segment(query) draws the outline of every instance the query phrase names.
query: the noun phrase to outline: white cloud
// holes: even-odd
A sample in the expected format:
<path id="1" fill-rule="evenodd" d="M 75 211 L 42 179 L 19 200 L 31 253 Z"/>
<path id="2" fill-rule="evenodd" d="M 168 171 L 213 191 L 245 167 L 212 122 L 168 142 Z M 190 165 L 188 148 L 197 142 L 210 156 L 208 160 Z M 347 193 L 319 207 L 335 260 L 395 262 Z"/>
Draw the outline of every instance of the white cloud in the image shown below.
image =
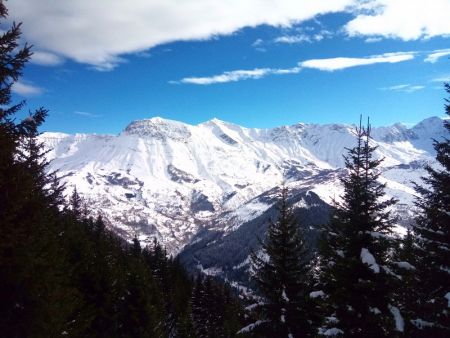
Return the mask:
<path id="1" fill-rule="evenodd" d="M 369 43 L 374 43 L 379 42 L 383 39 L 380 37 L 370 37 L 364 40 L 366 41 L 364 42 Z"/>
<path id="2" fill-rule="evenodd" d="M 412 85 L 408 87 L 403 90 L 404 91 L 409 93 L 414 92 L 418 90 L 424 89 L 426 87 L 419 85 L 417 85 L 415 86 Z"/>
<path id="3" fill-rule="evenodd" d="M 251 46 L 255 48 L 255 50 L 259 51 L 260 52 L 266 52 L 266 48 L 264 48 L 265 42 L 261 39 L 259 38 L 253 42 Z"/>
<path id="4" fill-rule="evenodd" d="M 450 82 L 450 75 L 443 75 L 432 79 L 431 82 Z"/>
<path id="5" fill-rule="evenodd" d="M 426 62 L 435 63 L 437 62 L 439 58 L 443 57 L 448 56 L 450 55 L 450 49 L 443 49 L 441 50 L 437 50 L 427 56 L 427 57 L 424 61 Z"/>
<path id="6" fill-rule="evenodd" d="M 399 38 L 407 40 L 450 35 L 450 0 L 382 0 L 285 0 L 281 1 L 257 0 L 229 0 L 225 1 L 209 0 L 95 0 L 60 1 L 48 0 L 15 0 L 8 3 L 10 19 L 23 22 L 24 39 L 42 50 L 34 58 L 34 62 L 47 65 L 56 64 L 66 58 L 89 64 L 98 70 L 111 70 L 123 61 L 126 54 L 143 52 L 157 45 L 175 41 L 208 39 L 220 35 L 227 35 L 245 27 L 253 27 L 263 24 L 279 27 L 289 27 L 326 13 L 347 12 L 356 16 L 343 28 L 349 36 L 365 36 L 370 38 L 385 37 Z M 295 37 L 281 39 L 288 43 L 302 42 L 303 38 Z M 319 33 L 308 37 L 312 41 L 318 41 L 327 36 Z"/>
<path id="7" fill-rule="evenodd" d="M 64 62 L 63 58 L 62 58 L 55 54 L 47 52 L 41 51 L 34 51 L 32 56 L 31 58 L 31 62 L 37 64 L 45 66 L 54 66 L 62 64 Z"/>
<path id="8" fill-rule="evenodd" d="M 25 81 L 18 81 L 13 84 L 12 88 L 12 92 L 22 96 L 34 96 L 42 94 L 45 91 L 41 88 L 36 86 L 29 82 Z"/>
<path id="9" fill-rule="evenodd" d="M 274 75 L 295 74 L 301 71 L 301 67 L 294 67 L 287 69 L 257 68 L 250 70 L 241 70 L 227 71 L 221 74 L 208 77 L 187 77 L 182 79 L 178 81 L 172 81 L 171 84 L 185 84 L 208 85 L 220 83 L 235 82 L 248 79 L 259 79 L 269 75 Z"/>
<path id="10" fill-rule="evenodd" d="M 230 34 L 244 27 L 253 27 L 263 24 L 274 26 L 289 26 L 315 17 L 321 14 L 345 11 L 355 0 L 286 0 L 277 2 L 266 0 L 229 0 L 225 1 L 209 0 L 95 0 L 60 1 L 50 0 L 15 0 L 8 3 L 10 18 L 16 21 L 23 21 L 23 30 L 25 40 L 45 51 L 91 65 L 101 70 L 110 70 L 117 65 L 125 54 L 145 51 L 154 46 L 175 41 L 208 39 L 215 36 Z"/>
<path id="11" fill-rule="evenodd" d="M 83 111 L 75 111 L 74 114 L 86 117 L 93 118 L 98 118 L 102 116 L 102 115 L 92 113 Z"/>
<path id="12" fill-rule="evenodd" d="M 359 14 L 344 27 L 350 36 L 379 36 L 391 38 L 399 38 L 403 40 L 413 40 L 438 36 L 446 36 L 450 35 L 450 0 L 369 0 L 357 2 L 352 12 Z"/>
<path id="13" fill-rule="evenodd" d="M 252 44 L 252 47 L 259 47 L 263 45 L 264 43 L 265 42 L 261 39 L 260 38 L 256 39 Z"/>
<path id="14" fill-rule="evenodd" d="M 225 1 L 209 0 L 79 0 L 73 1 L 37 0 L 15 0 L 8 3 L 10 18 L 16 21 L 23 21 L 24 38 L 47 54 L 35 55 L 35 62 L 47 65 L 56 64 L 65 58 L 88 64 L 99 70 L 110 70 L 122 62 L 125 54 L 143 52 L 157 45 L 175 41 L 208 39 L 220 35 L 227 35 L 245 27 L 253 27 L 263 24 L 280 27 L 288 27 L 327 13 L 346 12 L 356 16 L 343 28 L 349 36 L 365 36 L 370 38 L 389 37 L 411 40 L 436 36 L 450 36 L 450 0 L 383 0 L 285 0 L 281 1 L 257 0 L 229 0 Z M 319 34 L 308 38 L 317 41 L 327 36 Z M 295 40 L 285 38 L 286 43 Z M 297 37 L 300 43 L 303 38 Z"/>
<path id="15" fill-rule="evenodd" d="M 276 43 L 295 44 L 306 42 L 310 43 L 312 41 L 310 37 L 308 35 L 304 34 L 301 34 L 297 35 L 290 35 L 277 37 L 274 41 Z"/>
<path id="16" fill-rule="evenodd" d="M 410 60 L 414 58 L 413 52 L 400 52 L 396 53 L 388 53 L 366 57 L 360 58 L 345 57 L 341 57 L 322 59 L 313 59 L 304 61 L 300 63 L 301 67 L 318 69 L 324 71 L 332 71 L 344 69 L 357 66 L 361 66 L 374 64 L 381 63 L 396 63 L 405 61 Z"/>
<path id="17" fill-rule="evenodd" d="M 332 71 L 344 69 L 357 66 L 362 66 L 381 63 L 397 63 L 413 59 L 415 54 L 420 52 L 399 52 L 395 53 L 387 53 L 360 58 L 341 57 L 322 59 L 312 59 L 299 62 L 297 66 L 290 68 L 256 68 L 252 70 L 236 70 L 223 72 L 222 74 L 204 77 L 186 77 L 180 80 L 174 81 L 170 81 L 171 84 L 185 84 L 208 85 L 220 83 L 235 82 L 248 79 L 259 79 L 271 75 L 297 74 L 304 68 L 311 68 L 323 71 Z M 423 86 L 400 85 L 399 90 L 407 86 L 403 91 L 415 91 L 423 88 Z M 382 89 L 397 89 L 395 87 Z"/>
<path id="18" fill-rule="evenodd" d="M 331 37 L 333 34 L 330 32 L 326 30 L 323 30 L 318 33 L 313 35 L 313 39 L 316 41 L 320 41 L 328 37 Z"/>
<path id="19" fill-rule="evenodd" d="M 380 89 L 385 90 L 396 91 L 410 93 L 423 89 L 425 87 L 421 85 L 401 84 L 399 85 L 395 85 L 393 86 L 380 88 Z"/>
<path id="20" fill-rule="evenodd" d="M 307 43 L 311 43 L 315 41 L 317 42 L 330 37 L 333 35 L 330 31 L 323 29 L 322 30 L 315 34 L 307 34 L 303 33 L 295 35 L 286 35 L 278 37 L 273 40 L 273 42 L 277 43 L 292 44 L 297 44 L 307 42 Z"/>

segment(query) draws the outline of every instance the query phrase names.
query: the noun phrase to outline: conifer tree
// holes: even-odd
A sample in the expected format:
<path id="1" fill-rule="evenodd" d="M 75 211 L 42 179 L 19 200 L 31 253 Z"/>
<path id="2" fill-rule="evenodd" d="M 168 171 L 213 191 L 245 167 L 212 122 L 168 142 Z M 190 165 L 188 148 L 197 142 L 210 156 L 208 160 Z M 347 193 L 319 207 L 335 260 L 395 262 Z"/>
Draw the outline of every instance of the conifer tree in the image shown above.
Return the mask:
<path id="1" fill-rule="evenodd" d="M 434 147 L 439 165 L 436 169 L 428 165 L 426 169 L 429 176 L 423 178 L 424 185 L 415 185 L 419 196 L 416 201 L 419 212 L 414 229 L 418 246 L 418 274 L 419 282 L 416 286 L 419 296 L 420 308 L 413 322 L 418 329 L 417 335 L 425 337 L 448 337 L 450 333 L 450 141 L 448 135 L 441 140 L 434 140 Z M 450 97 L 445 104 L 446 114 L 450 116 Z M 444 120 L 444 127 L 450 132 L 450 120 Z M 447 82 L 445 89 L 450 95 L 450 86 Z"/>
<path id="2" fill-rule="evenodd" d="M 169 300 L 168 308 L 172 316 L 172 329 L 174 332 L 174 336 L 182 338 L 183 337 L 194 337 L 194 332 L 191 317 L 191 308 L 190 304 L 192 287 L 192 282 L 188 277 L 183 267 L 177 258 L 169 260 L 169 268 L 168 270 L 170 282 Z"/>
<path id="3" fill-rule="evenodd" d="M 105 225 L 102 217 L 101 214 L 99 214 L 93 225 L 93 230 L 97 237 L 100 237 L 104 235 L 105 227 Z"/>
<path id="4" fill-rule="evenodd" d="M 265 241 L 262 245 L 262 252 L 259 256 L 253 252 L 251 259 L 257 289 L 262 296 L 262 300 L 256 304 L 255 311 L 260 314 L 258 324 L 253 326 L 258 335 L 269 337 L 305 337 L 312 333 L 310 305 L 308 299 L 308 279 L 309 267 L 306 248 L 299 229 L 299 224 L 293 215 L 293 210 L 288 205 L 288 191 L 286 187 L 282 187 L 278 208 L 279 215 L 275 222 L 270 222 Z"/>
<path id="5" fill-rule="evenodd" d="M 42 147 L 36 140 L 38 127 L 42 124 L 47 113 L 45 109 L 37 109 L 21 122 L 16 122 L 15 115 L 23 108 L 25 103 L 11 104 L 11 87 L 19 80 L 23 69 L 31 55 L 30 46 L 19 47 L 21 24 L 14 24 L 9 28 L 2 27 L 0 35 L 0 199 L 0 216 L 2 239 L 0 243 L 0 331 L 3 336 L 12 337 L 22 337 L 35 336 L 44 337 L 57 336 L 63 333 L 72 336 L 76 334 L 71 320 L 77 320 L 77 301 L 76 292 L 68 285 L 70 281 L 64 272 L 67 268 L 62 249 L 58 242 L 58 211 L 56 207 L 60 200 L 57 188 L 45 173 L 46 163 Z M 8 14 L 4 1 L 0 1 L 0 19 L 4 20 Z"/>
<path id="6" fill-rule="evenodd" d="M 157 287 L 156 282 L 148 272 L 144 263 L 142 252 L 139 240 L 135 237 L 127 252 L 126 260 L 123 273 L 125 277 L 123 288 L 120 299 L 122 300 L 118 319 L 121 324 L 119 331 L 119 336 L 140 337 L 155 337 L 162 333 L 167 334 L 162 326 L 158 326 L 164 319 L 164 313 L 161 308 L 163 307 L 161 290 Z"/>
<path id="7" fill-rule="evenodd" d="M 222 338 L 235 337 L 238 331 L 242 326 L 242 318 L 243 310 L 237 298 L 233 297 L 228 287 L 224 284 L 220 283 L 212 277 L 199 275 L 196 280 L 195 285 L 192 291 L 192 296 L 191 300 L 193 332 L 195 337 L 214 338 Z"/>
<path id="8" fill-rule="evenodd" d="M 395 199 L 383 199 L 385 185 L 378 182 L 379 172 L 378 168 L 383 159 L 373 159 L 375 148 L 371 145 L 370 124 L 365 128 L 360 124 L 355 131 L 357 143 L 355 147 L 348 150 L 348 155 L 344 156 L 347 175 L 341 179 L 344 189 L 341 203 L 336 202 L 331 220 L 325 228 L 321 245 L 321 286 L 325 292 L 324 311 L 326 315 L 323 325 L 319 330 L 319 334 L 352 337 L 392 337 L 404 329 L 398 308 L 393 304 L 392 293 L 396 278 L 389 263 L 389 257 L 393 250 L 395 243 L 391 239 L 393 220 L 388 209 L 395 203 Z"/>
<path id="9" fill-rule="evenodd" d="M 191 305 L 192 303 L 192 319 L 193 325 L 195 332 L 196 337 L 200 338 L 204 338 L 209 337 L 207 322 L 208 314 L 207 306 L 208 300 L 205 291 L 204 282 L 204 278 L 202 274 L 199 274 L 196 279 L 192 294 Z"/>
<path id="10" fill-rule="evenodd" d="M 73 216 L 77 219 L 82 219 L 82 208 L 83 202 L 80 196 L 77 191 L 78 190 L 75 186 L 69 200 L 69 205 L 71 209 Z"/>

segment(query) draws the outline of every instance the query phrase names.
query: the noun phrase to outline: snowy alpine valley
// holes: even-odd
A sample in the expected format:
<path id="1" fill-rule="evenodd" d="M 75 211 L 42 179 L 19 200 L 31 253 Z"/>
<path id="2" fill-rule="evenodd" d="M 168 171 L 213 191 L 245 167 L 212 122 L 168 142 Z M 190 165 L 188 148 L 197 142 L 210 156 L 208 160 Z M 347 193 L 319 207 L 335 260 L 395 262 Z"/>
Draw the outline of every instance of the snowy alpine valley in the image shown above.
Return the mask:
<path id="1" fill-rule="evenodd" d="M 208 274 L 232 277 L 239 270 L 248 268 L 250 251 L 257 243 L 256 236 L 263 238 L 269 220 L 273 216 L 279 188 L 283 183 L 292 191 L 291 204 L 304 219 L 303 226 L 313 234 L 316 225 L 327 222 L 329 206 L 344 193 L 338 178 L 345 174 L 343 154 L 356 143 L 355 126 L 338 124 L 318 125 L 302 123 L 270 129 L 250 129 L 215 119 L 195 126 L 156 117 L 132 122 L 118 135 L 44 133 L 38 137 L 49 151 L 50 171 L 56 170 L 66 188 L 67 199 L 75 188 L 95 217 L 99 212 L 114 232 L 129 240 L 136 236 L 144 243 L 151 243 L 155 237 L 173 255 L 180 253 L 191 268 L 197 268 Z M 425 175 L 424 166 L 436 163 L 432 141 L 445 135 L 443 120 L 432 116 L 409 129 L 400 123 L 372 129 L 373 145 L 378 147 L 374 156 L 382 160 L 380 182 L 386 183 L 387 196 L 399 199 L 393 211 L 397 217 L 396 230 L 403 235 L 414 214 L 414 196 L 413 182 L 418 182 Z"/>

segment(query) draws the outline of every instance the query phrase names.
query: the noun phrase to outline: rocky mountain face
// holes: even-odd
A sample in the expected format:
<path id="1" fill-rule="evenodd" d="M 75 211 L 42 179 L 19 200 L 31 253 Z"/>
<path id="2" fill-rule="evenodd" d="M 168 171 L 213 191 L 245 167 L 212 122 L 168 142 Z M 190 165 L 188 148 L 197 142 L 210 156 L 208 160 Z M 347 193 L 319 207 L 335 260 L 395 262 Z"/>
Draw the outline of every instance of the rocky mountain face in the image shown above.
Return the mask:
<path id="1" fill-rule="evenodd" d="M 101 212 L 113 229 L 126 238 L 136 235 L 145 242 L 155 237 L 165 245 L 170 253 L 179 254 L 187 266 L 238 281 L 241 270 L 248 268 L 248 255 L 251 248 L 257 249 L 257 236 L 263 238 L 269 219 L 276 216 L 275 204 L 279 185 L 284 182 L 291 191 L 291 203 L 295 206 L 302 225 L 313 240 L 315 225 L 326 222 L 330 201 L 340 196 L 339 176 L 344 174 L 342 154 L 355 143 L 352 126 L 339 124 L 318 125 L 302 123 L 270 129 L 250 129 L 215 119 L 195 126 L 159 118 L 131 122 L 119 135 L 44 133 L 39 137 L 50 151 L 48 156 L 52 161 L 49 170 L 58 170 L 69 195 L 75 186 L 95 215 Z M 419 181 L 424 172 L 423 167 L 435 161 L 432 140 L 446 135 L 441 118 L 431 117 L 410 128 L 398 123 L 389 127 L 373 128 L 372 135 L 377 149 L 376 156 L 384 158 L 381 180 L 387 184 L 387 193 L 400 201 L 394 210 L 399 216 L 399 226 L 406 224 L 412 215 L 414 194 L 411 181 Z"/>

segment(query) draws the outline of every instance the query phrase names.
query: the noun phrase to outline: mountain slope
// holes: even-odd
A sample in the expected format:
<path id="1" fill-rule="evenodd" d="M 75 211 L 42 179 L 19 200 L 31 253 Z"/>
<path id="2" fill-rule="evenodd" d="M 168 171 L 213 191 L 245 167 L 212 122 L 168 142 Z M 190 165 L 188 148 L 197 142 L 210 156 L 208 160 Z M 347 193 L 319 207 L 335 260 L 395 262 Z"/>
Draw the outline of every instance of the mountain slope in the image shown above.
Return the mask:
<path id="1" fill-rule="evenodd" d="M 306 195 L 310 191 L 327 204 L 340 193 L 338 178 L 342 173 L 344 148 L 354 146 L 353 126 L 336 124 L 323 125 L 299 124 L 269 129 L 254 129 L 242 127 L 215 119 L 195 126 L 159 118 L 131 122 L 120 135 L 101 135 L 45 133 L 39 137 L 50 150 L 48 157 L 52 160 L 50 170 L 58 170 L 69 191 L 75 186 L 94 212 L 102 212 L 113 228 L 127 238 L 136 234 L 144 241 L 155 236 L 168 247 L 169 252 L 176 253 L 194 240 L 199 240 L 198 234 L 201 229 L 218 230 L 222 235 L 236 231 L 244 224 L 257 218 L 272 207 L 275 198 L 264 198 L 275 187 L 285 182 L 294 190 Z M 389 194 L 401 200 L 397 210 L 407 220 L 414 193 L 410 181 L 417 180 L 423 173 L 423 165 L 433 162 L 434 156 L 431 139 L 445 135 L 441 119 L 432 117 L 409 129 L 400 124 L 373 129 L 374 142 L 379 146 L 375 156 L 384 157 L 382 178 L 387 184 Z"/>

